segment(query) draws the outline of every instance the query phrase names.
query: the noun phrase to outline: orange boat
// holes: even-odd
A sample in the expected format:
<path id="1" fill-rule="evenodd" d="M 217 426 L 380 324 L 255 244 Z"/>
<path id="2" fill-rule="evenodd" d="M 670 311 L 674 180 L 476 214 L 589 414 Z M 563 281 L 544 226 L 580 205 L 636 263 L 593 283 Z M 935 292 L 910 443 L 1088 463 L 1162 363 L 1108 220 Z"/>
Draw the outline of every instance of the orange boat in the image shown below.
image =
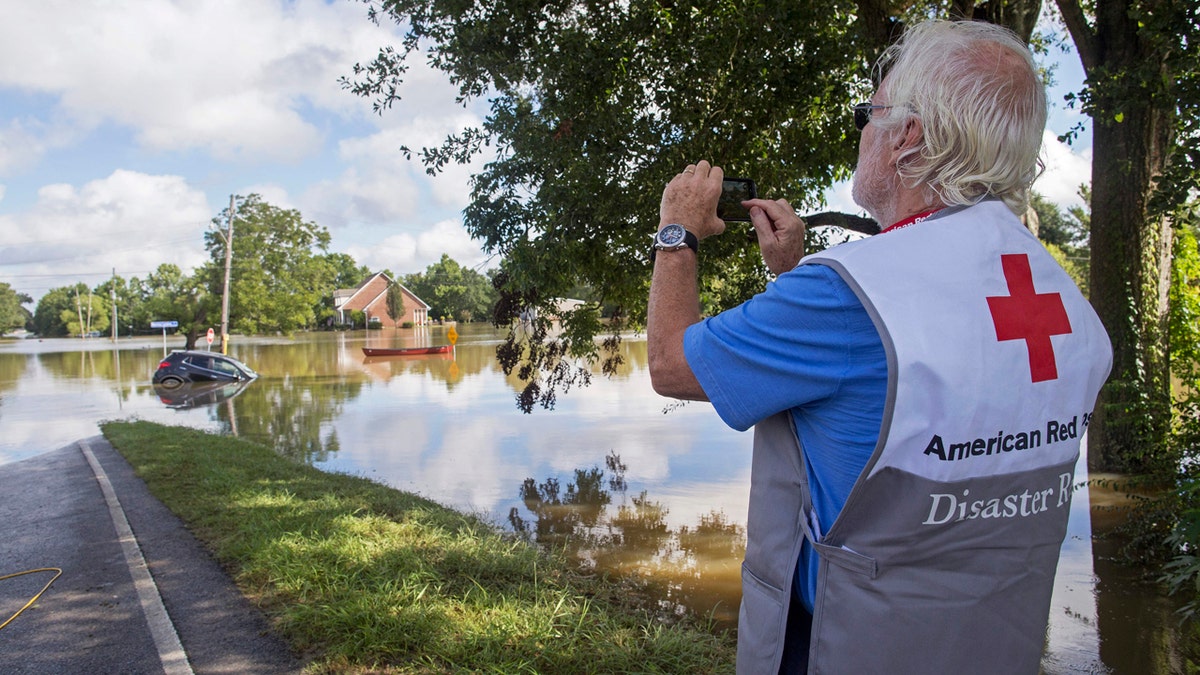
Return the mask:
<path id="1" fill-rule="evenodd" d="M 365 355 L 369 357 L 390 356 L 427 355 L 451 353 L 453 345 L 440 345 L 442 346 L 422 347 L 396 348 L 361 348 Z"/>

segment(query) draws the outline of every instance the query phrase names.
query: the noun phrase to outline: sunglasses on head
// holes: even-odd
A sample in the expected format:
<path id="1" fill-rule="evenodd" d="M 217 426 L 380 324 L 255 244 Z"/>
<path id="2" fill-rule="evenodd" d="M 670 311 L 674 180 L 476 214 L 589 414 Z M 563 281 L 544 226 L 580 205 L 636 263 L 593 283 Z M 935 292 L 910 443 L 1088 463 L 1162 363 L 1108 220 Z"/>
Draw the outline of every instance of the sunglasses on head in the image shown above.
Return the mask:
<path id="1" fill-rule="evenodd" d="M 852 106 L 854 117 L 854 122 L 857 130 L 861 132 L 869 124 L 874 110 L 883 109 L 889 109 L 893 107 L 889 105 L 876 105 L 868 103 L 862 103 Z"/>

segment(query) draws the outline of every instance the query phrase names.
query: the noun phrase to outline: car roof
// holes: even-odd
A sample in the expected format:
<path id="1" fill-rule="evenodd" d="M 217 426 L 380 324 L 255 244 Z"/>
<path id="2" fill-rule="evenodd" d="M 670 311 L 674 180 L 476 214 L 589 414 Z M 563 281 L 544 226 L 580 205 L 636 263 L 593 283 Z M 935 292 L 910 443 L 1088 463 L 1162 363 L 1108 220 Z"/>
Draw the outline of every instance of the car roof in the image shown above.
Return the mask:
<path id="1" fill-rule="evenodd" d="M 203 350 L 172 350 L 169 355 L 192 356 L 208 356 L 217 357 L 230 360 L 241 363 L 239 360 L 232 356 L 222 354 L 218 352 L 214 352 Z"/>

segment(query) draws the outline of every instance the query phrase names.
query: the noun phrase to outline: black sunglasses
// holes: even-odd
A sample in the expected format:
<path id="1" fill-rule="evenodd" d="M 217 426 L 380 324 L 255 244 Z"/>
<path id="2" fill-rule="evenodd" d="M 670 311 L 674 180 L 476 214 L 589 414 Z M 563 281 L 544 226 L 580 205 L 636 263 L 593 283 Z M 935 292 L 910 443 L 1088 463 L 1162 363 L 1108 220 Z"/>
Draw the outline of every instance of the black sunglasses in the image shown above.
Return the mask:
<path id="1" fill-rule="evenodd" d="M 860 133 L 869 123 L 874 110 L 881 109 L 889 109 L 893 107 L 888 105 L 876 105 L 868 103 L 862 103 L 852 106 L 855 126 Z"/>

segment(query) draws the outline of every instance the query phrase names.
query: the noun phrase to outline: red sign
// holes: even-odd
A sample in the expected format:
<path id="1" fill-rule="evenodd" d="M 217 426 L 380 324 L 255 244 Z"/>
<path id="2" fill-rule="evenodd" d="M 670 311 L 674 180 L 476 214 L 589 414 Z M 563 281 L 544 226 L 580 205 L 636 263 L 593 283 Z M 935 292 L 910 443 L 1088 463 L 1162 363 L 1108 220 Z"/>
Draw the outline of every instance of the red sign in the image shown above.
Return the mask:
<path id="1" fill-rule="evenodd" d="M 209 328 L 206 336 L 207 342 L 210 346 L 214 341 L 214 330 L 211 328 Z"/>

